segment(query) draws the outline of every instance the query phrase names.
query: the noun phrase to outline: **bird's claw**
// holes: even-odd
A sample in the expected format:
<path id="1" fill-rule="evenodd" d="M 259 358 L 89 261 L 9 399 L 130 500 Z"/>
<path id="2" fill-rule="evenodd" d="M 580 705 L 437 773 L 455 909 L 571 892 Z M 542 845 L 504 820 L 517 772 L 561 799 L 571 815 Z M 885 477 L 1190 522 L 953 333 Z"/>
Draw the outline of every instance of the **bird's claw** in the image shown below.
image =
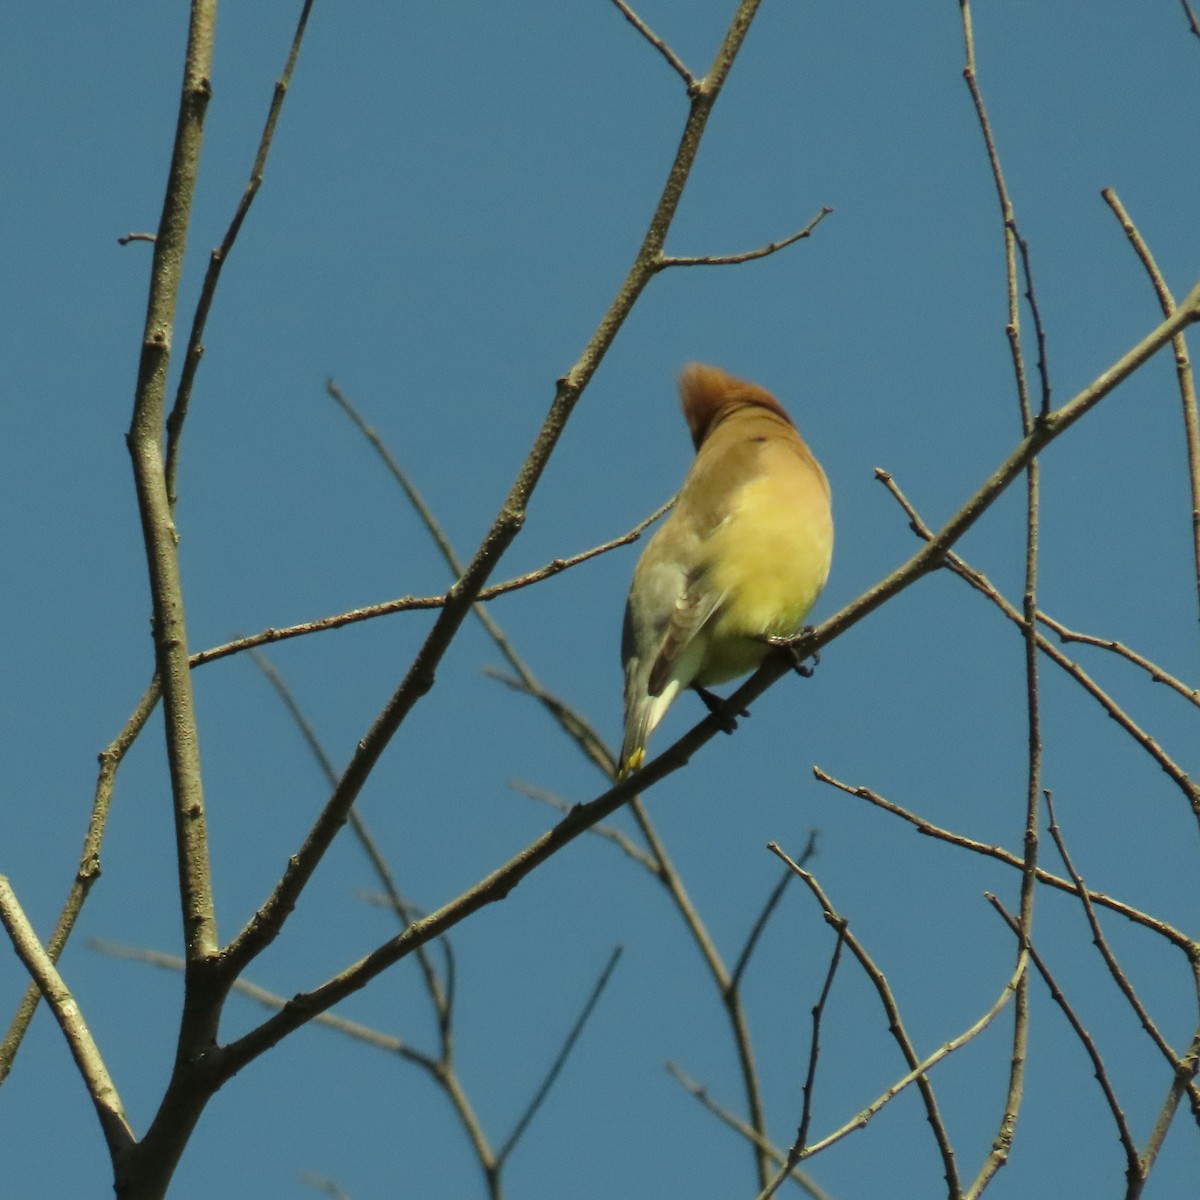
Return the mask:
<path id="1" fill-rule="evenodd" d="M 813 626 L 804 626 L 797 636 L 789 638 L 767 638 L 769 644 L 783 651 L 790 657 L 792 669 L 803 678 L 811 678 L 820 660 L 819 651 L 814 650 L 810 655 L 802 656 L 798 650 L 797 643 L 813 632 Z M 806 661 L 809 657 L 812 661 L 811 667 Z"/>
<path id="2" fill-rule="evenodd" d="M 731 712 L 726 700 L 699 686 L 694 686 L 694 689 L 710 712 L 718 720 L 721 730 L 727 734 L 732 734 L 737 728 L 736 716 L 749 718 L 751 714 L 748 709 L 742 709 Z"/>

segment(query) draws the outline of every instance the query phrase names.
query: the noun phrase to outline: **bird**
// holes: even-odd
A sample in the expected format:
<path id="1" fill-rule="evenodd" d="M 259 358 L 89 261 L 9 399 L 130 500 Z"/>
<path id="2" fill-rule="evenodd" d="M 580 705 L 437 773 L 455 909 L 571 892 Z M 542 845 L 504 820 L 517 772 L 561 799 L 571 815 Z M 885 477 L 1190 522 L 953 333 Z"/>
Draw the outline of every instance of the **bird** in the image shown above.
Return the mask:
<path id="1" fill-rule="evenodd" d="M 796 636 L 828 579 L 833 547 L 831 499 L 827 477 L 780 402 L 761 386 L 734 377 L 718 367 L 689 362 L 679 375 L 680 403 L 697 453 L 668 518 L 648 543 L 635 568 L 624 613 L 622 652 L 625 679 L 624 735 L 617 775 L 623 779 L 644 765 L 648 738 L 681 691 L 691 688 L 733 729 L 721 701 L 706 690 L 757 669 L 770 649 L 768 638 Z"/>

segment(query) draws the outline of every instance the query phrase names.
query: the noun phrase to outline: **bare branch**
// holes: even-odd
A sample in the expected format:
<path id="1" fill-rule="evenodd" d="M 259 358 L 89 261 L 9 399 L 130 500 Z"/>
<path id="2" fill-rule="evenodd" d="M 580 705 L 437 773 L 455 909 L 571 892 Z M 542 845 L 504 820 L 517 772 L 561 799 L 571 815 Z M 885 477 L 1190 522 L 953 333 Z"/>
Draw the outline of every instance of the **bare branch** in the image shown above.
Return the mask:
<path id="1" fill-rule="evenodd" d="M 736 265 L 769 256 L 801 240 L 809 237 L 822 220 L 834 211 L 831 207 L 825 206 L 805 227 L 782 239 L 749 251 L 721 256 L 712 255 L 694 256 L 666 256 L 661 259 L 659 265 L 660 270 L 676 267 Z"/>
<path id="2" fill-rule="evenodd" d="M 549 1093 L 592 1014 L 622 954 L 622 947 L 618 946 L 614 950 L 596 982 L 576 1021 L 569 1032 L 544 1079 L 496 1156 L 498 1166 L 502 1166 L 518 1143 Z"/>
<path id="3" fill-rule="evenodd" d="M 283 703 L 331 788 L 336 786 L 337 778 L 334 766 L 293 692 L 274 665 L 259 650 L 251 650 L 251 657 Z M 347 815 L 352 831 L 364 851 L 393 911 L 403 927 L 413 921 L 413 910 L 401 894 L 389 865 L 356 805 Z M 444 1056 L 449 1049 L 452 1012 L 447 992 L 430 959 L 426 949 L 422 947 L 417 953 L 418 961 L 439 1028 Z"/>
<path id="4" fill-rule="evenodd" d="M 739 986 L 760 938 L 794 875 L 790 869 L 785 871 L 769 896 L 753 926 L 735 963 L 731 978 L 730 986 L 735 989 Z M 810 830 L 807 841 L 795 861 L 801 866 L 806 866 L 816 855 L 818 830 Z"/>
<path id="5" fill-rule="evenodd" d="M 589 830 L 591 834 L 611 842 L 630 858 L 656 877 L 660 875 L 660 866 L 651 856 L 641 849 L 625 834 L 614 826 L 598 823 Z M 532 799 L 539 801 L 552 807 L 562 814 L 568 813 L 573 805 L 560 797 L 526 782 L 518 780 L 509 780 L 509 786 Z"/>
<path id="6" fill-rule="evenodd" d="M 824 983 L 817 1002 L 812 1009 L 812 1032 L 808 1068 L 802 1089 L 803 1097 L 802 1113 L 797 1135 L 788 1162 L 788 1166 L 795 1166 L 800 1154 L 806 1146 L 811 1119 L 816 1070 L 820 1051 L 820 1029 L 822 1017 L 831 991 L 845 941 L 845 924 L 838 929 L 838 934 Z"/>
<path id="7" fill-rule="evenodd" d="M 813 768 L 815 778 L 847 794 L 864 800 L 912 825 L 919 833 L 995 860 L 1015 869 L 1022 868 L 1024 859 L 998 846 L 986 844 L 937 826 L 866 787 L 848 784 L 831 776 L 818 767 Z M 1086 892 L 1091 903 L 1104 907 L 1161 936 L 1184 952 L 1190 962 L 1200 964 L 1200 944 L 1169 924 L 1110 896 L 1089 888 Z M 1069 880 L 1055 875 L 1039 866 L 1035 872 L 1037 881 L 1073 895 L 1079 895 L 1076 886 Z"/>
<path id="8" fill-rule="evenodd" d="M 1049 830 L 1065 867 L 1075 886 L 1076 893 L 1079 897 L 1096 947 L 1104 961 L 1112 978 L 1137 1016 L 1144 1029 L 1167 1061 L 1175 1075 L 1179 1076 L 1184 1070 L 1183 1063 L 1157 1027 L 1117 960 L 1104 934 L 1082 878 L 1076 869 L 1067 849 L 1065 839 L 1057 822 L 1051 793 L 1047 790 L 1046 799 L 1050 821 Z M 1193 1083 L 1188 1087 L 1193 1106 L 1200 1113 L 1200 1089 Z"/>
<path id="9" fill-rule="evenodd" d="M 780 1167 L 786 1167 L 787 1156 L 767 1138 L 714 1099 L 705 1087 L 693 1079 L 674 1062 L 667 1062 L 666 1069 L 685 1090 L 728 1127 L 739 1134 Z M 832 1200 L 828 1193 L 821 1189 L 810 1176 L 793 1166 L 785 1177 L 790 1179 L 815 1200 Z"/>
<path id="10" fill-rule="evenodd" d="M 1147 658 L 1118 641 L 1086 634 L 1072 630 L 1040 610 L 1037 614 L 1037 620 L 1053 631 L 1065 643 L 1071 642 L 1095 646 L 1109 651 L 1140 667 L 1149 674 L 1152 682 L 1165 684 L 1195 705 L 1200 708 L 1200 689 L 1190 687 Z"/>
<path id="11" fill-rule="evenodd" d="M 1141 728 L 1123 708 L 1082 669 L 1043 635 L 1037 634 L 1037 644 L 1040 650 L 1073 678 L 1100 703 L 1111 718 L 1126 731 L 1154 760 L 1182 791 L 1198 821 L 1200 821 L 1200 788 L 1151 735 Z M 944 565 L 991 601 L 1022 631 L 1031 623 L 991 583 L 986 576 L 972 568 L 958 555 L 951 552 L 944 556 Z M 917 535 L 932 545 L 932 533 L 900 490 L 890 473 L 877 468 L 875 473 L 901 505 L 910 519 L 910 526 Z"/>
<path id="12" fill-rule="evenodd" d="M 52 962 L 57 962 L 91 890 L 101 873 L 101 850 L 118 769 L 125 755 L 145 726 L 157 703 L 160 693 L 156 678 L 141 699 L 122 731 L 99 755 L 100 767 L 91 811 L 75 876 L 46 949 Z M 0 1046 L 0 1085 L 7 1076 L 41 998 L 41 990 L 32 983 L 24 994 Z"/>
<path id="13" fill-rule="evenodd" d="M 655 34 L 624 0 L 612 0 L 615 5 L 634 28 L 658 51 L 673 70 L 680 76 L 691 95 L 698 86 L 698 82 L 682 62 L 659 36 Z"/>
<path id="14" fill-rule="evenodd" d="M 1181 4 L 1183 9 L 1191 31 L 1198 38 L 1200 38 L 1200 23 L 1188 0 L 1181 0 Z"/>
<path id="15" fill-rule="evenodd" d="M 208 317 L 224 264 L 231 252 L 245 218 L 259 190 L 279 115 L 292 78 L 311 9 L 313 0 L 304 0 L 283 72 L 276 84 L 250 177 L 220 246 L 212 251 L 194 316 L 174 406 L 167 420 L 166 484 L 169 502 L 173 512 L 177 500 L 176 489 L 180 441 L 189 406 L 196 373 L 204 351 L 202 341 Z"/>
<path id="16" fill-rule="evenodd" d="M 329 1012 L 314 1018 L 314 1023 L 343 1034 L 353 1040 L 394 1055 L 437 1077 L 439 1064 L 436 1058 L 415 1048 L 402 1039 Z M 87 946 L 94 951 L 110 957 L 141 963 L 175 973 L 182 973 L 187 965 L 180 956 L 96 938 L 87 938 Z M 287 1004 L 286 998 L 243 978 L 239 978 L 231 985 L 231 990 L 272 1011 L 278 1011 Z"/>
<path id="17" fill-rule="evenodd" d="M 127 1119 L 118 1093 L 78 1005 L 31 925 L 6 876 L 0 876 L 0 918 L 12 942 L 14 949 L 45 998 L 59 1025 L 97 1113 L 114 1166 L 135 1146 L 135 1138 Z"/>
<path id="18" fill-rule="evenodd" d="M 1050 390 L 1044 331 L 1034 292 L 1028 246 L 1020 233 L 977 76 L 974 36 L 969 0 L 959 0 L 966 63 L 963 72 L 983 138 L 1001 212 L 1005 252 L 1008 322 L 1006 330 L 1015 377 L 1022 430 L 1028 436 L 1034 425 L 1021 334 L 1017 257 L 1019 253 L 1026 282 L 1025 292 L 1035 326 L 1042 386 L 1039 419 L 1045 419 L 1050 411 Z M 1041 789 L 1042 751 L 1036 612 L 1040 486 L 1039 462 L 1034 456 L 1026 467 L 1026 546 L 1023 602 L 1026 619 L 1023 638 L 1028 732 L 1028 761 L 1020 905 L 1021 955 L 1025 954 L 1033 924 L 1039 832 L 1039 797 Z M 977 1196 L 997 1170 L 1007 1162 L 1022 1101 L 1028 1052 L 1029 1008 L 1029 978 L 1021 973 L 1016 990 L 1013 1042 L 1004 1110 L 993 1146 L 968 1195 Z"/>
<path id="19" fill-rule="evenodd" d="M 1117 1127 L 1118 1137 L 1126 1155 L 1126 1179 L 1130 1186 L 1144 1180 L 1136 1148 L 1123 1111 L 1117 1098 L 1104 1063 L 1091 1036 L 1070 1005 L 1042 958 L 1028 939 L 1024 938 L 1018 921 L 1011 916 L 997 898 L 989 892 L 984 896 L 1000 914 L 1010 928 L 1028 947 L 1031 959 L 1048 987 L 1052 998 L 1064 1014 L 1091 1061 L 1094 1075 L 1101 1089 Z"/>
<path id="20" fill-rule="evenodd" d="M 1200 423 L 1194 374 L 1191 365 L 1186 338 L 1180 332 L 1173 340 L 1177 378 L 1181 397 L 1189 473 L 1193 551 L 1197 592 L 1200 599 Z M 1175 310 L 1174 298 L 1148 246 L 1113 189 L 1107 188 L 1100 193 L 1116 216 L 1152 283 L 1164 315 Z M 1185 0 L 1184 5 L 1196 33 L 1195 18 Z"/>
<path id="21" fill-rule="evenodd" d="M 193 668 L 261 646 L 340 628 L 356 623 L 404 611 L 425 610 L 444 608 L 450 601 L 451 593 L 421 597 L 406 596 L 292 626 L 268 629 L 191 655 L 190 663 Z M 539 582 L 606 552 L 637 540 L 646 527 L 663 515 L 674 502 L 673 498 L 626 533 L 619 537 L 564 559 L 557 559 L 531 572 L 483 589 L 475 599 L 478 604 Z"/>
<path id="22" fill-rule="evenodd" d="M 900 1013 L 899 1006 L 883 973 L 857 937 L 849 930 L 847 920 L 836 911 L 816 878 L 791 859 L 774 843 L 768 843 L 768 849 L 778 857 L 803 881 L 820 905 L 824 919 L 851 951 L 873 984 L 888 1018 L 888 1028 L 911 1071 L 841 1129 L 811 1146 L 792 1148 L 797 1161 L 810 1157 L 866 1125 L 873 1115 L 911 1083 L 916 1082 L 926 1110 L 926 1117 L 938 1146 L 950 1196 L 956 1198 L 961 1194 L 954 1152 L 930 1082 L 924 1071 L 980 1033 L 994 1018 L 1015 990 L 1023 969 L 1021 962 L 994 1007 L 969 1030 L 945 1045 L 922 1064 L 917 1055 Z M 759 1200 L 767 1200 L 778 1189 L 781 1177 L 761 1193 Z"/>
<path id="23" fill-rule="evenodd" d="M 211 85 L 210 81 L 216 9 L 216 0 L 197 0 L 192 6 L 177 127 L 162 215 L 154 247 L 153 264 L 132 417 L 127 440 L 133 467 L 153 604 L 153 630 L 157 671 L 162 687 L 166 742 L 174 808 L 182 923 L 186 957 L 195 964 L 214 960 L 218 950 L 197 726 L 188 659 L 188 642 L 175 525 L 167 488 L 162 448 L 165 394 L 178 297 Z M 219 1005 L 187 1004 L 179 1057 L 192 1058 L 213 1040 Z"/>

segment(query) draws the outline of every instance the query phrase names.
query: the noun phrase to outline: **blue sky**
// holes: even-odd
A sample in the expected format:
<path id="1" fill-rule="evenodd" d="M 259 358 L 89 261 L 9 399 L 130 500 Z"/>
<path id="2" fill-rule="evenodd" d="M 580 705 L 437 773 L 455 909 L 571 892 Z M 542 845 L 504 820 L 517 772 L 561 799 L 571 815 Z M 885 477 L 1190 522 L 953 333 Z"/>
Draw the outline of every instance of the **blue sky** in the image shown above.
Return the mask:
<path id="1" fill-rule="evenodd" d="M 687 111 L 680 81 L 606 0 L 535 4 L 335 5 L 317 2 L 259 196 L 222 278 L 185 439 L 178 514 L 191 648 L 448 584 L 439 555 L 373 452 L 324 392 L 332 376 L 404 464 L 463 556 L 488 530 L 553 396 L 614 295 L 645 230 Z M 684 361 L 712 361 L 771 388 L 788 407 L 832 479 L 838 537 L 833 573 L 813 619 L 827 618 L 913 552 L 915 541 L 872 469 L 887 468 L 931 525 L 948 518 L 1018 441 L 997 203 L 965 84 L 958 6 L 765 2 L 716 109 L 666 248 L 674 254 L 725 254 L 767 243 L 834 209 L 812 238 L 759 263 L 666 272 L 651 283 L 578 406 L 498 579 L 623 534 L 673 493 L 692 455 L 672 383 Z M 5 644 L 0 861 L 39 932 L 49 931 L 73 875 L 95 780 L 95 755 L 119 730 L 150 676 L 149 595 L 126 446 L 151 248 L 116 238 L 156 227 L 174 126 L 187 6 L 123 3 L 14 7 L 3 16 L 0 214 L 7 249 L 0 312 Z M 812 778 L 812 764 L 976 839 L 1020 851 L 1026 763 L 1022 642 L 997 611 L 945 572 L 923 580 L 829 647 L 813 680 L 781 680 L 732 738 L 719 738 L 648 795 L 649 810 L 717 944 L 731 960 L 780 872 L 767 841 L 796 849 L 819 827 L 818 879 L 887 974 L 918 1049 L 927 1054 L 981 1016 L 1012 970 L 1013 944 L 982 892 L 1016 903 L 1016 873 L 932 841 Z M 755 1195 L 750 1152 L 663 1071 L 671 1059 L 740 1111 L 735 1060 L 714 991 L 663 890 L 609 843 L 585 837 L 457 931 L 459 1069 L 491 1139 L 502 1142 L 615 944 L 625 954 L 573 1058 L 505 1174 L 508 1196 Z M 1099 190 L 1115 187 L 1180 296 L 1197 278 L 1200 178 L 1193 107 L 1200 51 L 1177 2 L 1013 3 L 975 6 L 978 69 L 1045 320 L 1054 404 L 1064 403 L 1158 322 L 1156 299 Z M 1169 355 L 1161 355 L 1043 456 L 1041 606 L 1071 627 L 1122 640 L 1196 686 L 1200 660 L 1180 405 Z M 409 1065 L 311 1028 L 244 1070 L 209 1106 L 171 1195 L 311 1196 L 300 1171 L 334 1177 L 353 1199 L 484 1195 L 466 1143 L 440 1095 Z M 413 901 L 432 909 L 510 857 L 554 820 L 510 781 L 586 802 L 604 782 L 538 707 L 482 674 L 500 655 L 471 621 L 363 793 L 361 807 Z M 172 974 L 95 954 L 89 936 L 174 952 L 180 940 L 167 779 L 157 718 L 122 766 L 98 883 L 62 964 L 139 1131 L 152 1116 L 170 1067 L 180 988 Z M 1177 789 L 1075 683 L 1044 663 L 1045 785 L 1088 882 L 1196 935 L 1196 823 Z M 229 938 L 262 901 L 326 796 L 323 781 L 270 688 L 244 655 L 195 674 L 221 931 Z M 993 1196 L 1118 1194 L 1123 1160 L 1082 1049 L 1037 983 L 1026 1100 L 1011 1161 L 991 1187 Z M 541 682 L 617 741 L 620 722 L 619 626 L 635 547 L 494 602 L 490 609 Z M 180 313 L 186 329 L 204 269 L 244 186 L 299 5 L 225 5 Z M 40 1012 L 0 1099 L 0 1159 L 13 1197 L 109 1195 L 107 1153 L 57 1027 Z M 833 947 L 817 905 L 792 886 L 747 979 L 747 1004 L 775 1140 L 793 1135 L 814 1003 Z M 431 619 L 412 612 L 275 647 L 269 653 L 340 766 L 402 676 Z M 1099 1041 L 1139 1143 L 1146 1139 L 1169 1077 L 1095 955 L 1077 903 L 1042 895 L 1035 937 Z M 360 896 L 373 883 L 361 851 L 339 842 L 253 980 L 285 996 L 312 987 L 395 932 Z M 842 962 L 826 1019 L 813 1132 L 836 1129 L 904 1072 L 877 998 L 854 963 Z M 833 1197 L 939 1195 L 941 1165 L 914 1093 L 811 1167 Z M 987 1155 L 1002 1105 L 1011 1021 L 1007 1015 L 933 1075 L 964 1177 Z M 1069 649 L 1192 774 L 1200 770 L 1194 708 L 1109 655 Z M 1182 1048 L 1196 1024 L 1182 957 L 1109 916 L 1104 927 L 1170 1039 Z M 414 965 L 405 962 L 338 1010 L 426 1047 L 434 1035 Z M 962 554 L 1020 602 L 1024 490 L 1016 486 L 961 543 Z M 644 0 L 638 10 L 697 74 L 707 69 L 734 4 Z M 1185 1113 L 1171 1132 L 1145 1197 L 1186 1195 L 1200 1148 Z M 653 739 L 661 751 L 703 714 L 684 697 Z M 0 957 L 0 1000 L 7 1015 L 25 985 L 19 963 Z M 234 997 L 222 1033 L 244 1032 L 261 1013 Z"/>

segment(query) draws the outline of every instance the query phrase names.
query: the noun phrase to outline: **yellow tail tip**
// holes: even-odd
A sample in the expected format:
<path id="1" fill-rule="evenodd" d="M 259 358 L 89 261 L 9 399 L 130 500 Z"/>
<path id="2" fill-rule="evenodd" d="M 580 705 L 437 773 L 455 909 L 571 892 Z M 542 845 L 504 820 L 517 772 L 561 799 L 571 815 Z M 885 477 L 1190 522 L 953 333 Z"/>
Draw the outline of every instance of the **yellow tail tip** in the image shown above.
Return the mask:
<path id="1" fill-rule="evenodd" d="M 624 781 L 633 773 L 641 768 L 645 760 L 645 747 L 633 750 L 618 770 L 618 781 Z"/>

